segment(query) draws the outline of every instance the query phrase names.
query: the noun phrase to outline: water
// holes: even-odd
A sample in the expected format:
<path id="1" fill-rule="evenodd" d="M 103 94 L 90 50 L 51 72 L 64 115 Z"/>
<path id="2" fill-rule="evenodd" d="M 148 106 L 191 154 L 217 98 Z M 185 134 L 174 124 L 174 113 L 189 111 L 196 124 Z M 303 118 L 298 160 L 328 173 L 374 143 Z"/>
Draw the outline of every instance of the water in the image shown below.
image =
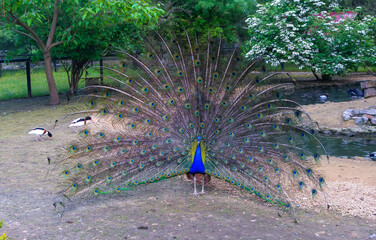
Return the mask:
<path id="1" fill-rule="evenodd" d="M 328 98 L 326 101 L 337 102 L 350 101 L 355 99 L 359 99 L 359 97 L 350 97 L 347 91 L 351 88 L 355 88 L 361 90 L 359 82 L 358 84 L 345 85 L 337 86 L 320 86 L 307 88 L 303 88 L 294 90 L 291 94 L 285 93 L 285 98 L 293 100 L 297 102 L 302 105 L 321 103 L 326 102 L 322 100 L 319 97 L 325 93 L 329 93 Z"/>
<path id="2" fill-rule="evenodd" d="M 322 143 L 326 149 L 329 156 L 346 157 L 352 158 L 357 156 L 361 157 L 365 157 L 369 158 L 369 154 L 372 152 L 376 152 L 376 137 L 356 137 L 334 136 L 320 136 L 319 138 Z M 371 159 L 375 161 L 376 159 Z"/>
<path id="3" fill-rule="evenodd" d="M 370 153 L 376 152 L 376 136 L 372 137 L 356 137 L 334 136 L 320 136 L 319 139 L 326 148 L 328 155 L 332 156 L 353 158 L 351 157 L 365 157 L 369 158 Z M 326 102 L 320 99 L 320 96 L 325 93 L 329 93 L 327 101 L 336 102 L 350 101 L 358 98 L 349 96 L 348 91 L 351 88 L 361 89 L 359 83 L 357 84 L 334 86 L 321 86 L 297 89 L 290 94 L 287 91 L 285 97 L 295 101 L 302 105 L 321 103 Z M 376 160 L 376 158 L 371 160 Z"/>

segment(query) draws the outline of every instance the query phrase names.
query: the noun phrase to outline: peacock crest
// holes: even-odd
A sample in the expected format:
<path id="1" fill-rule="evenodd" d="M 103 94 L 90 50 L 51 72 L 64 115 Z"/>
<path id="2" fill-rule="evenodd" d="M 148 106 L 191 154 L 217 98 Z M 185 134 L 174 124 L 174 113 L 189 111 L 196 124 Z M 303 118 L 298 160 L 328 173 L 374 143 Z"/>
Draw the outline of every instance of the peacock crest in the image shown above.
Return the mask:
<path id="1" fill-rule="evenodd" d="M 78 113 L 90 115 L 95 124 L 86 125 L 81 128 L 78 139 L 70 146 L 60 163 L 65 168 L 62 173 L 67 184 L 63 191 L 66 196 L 89 192 L 95 195 L 120 192 L 137 186 L 151 183 L 181 175 L 185 175 L 194 182 L 194 194 L 198 194 L 196 190 L 196 183 L 203 185 L 200 193 L 204 193 L 204 186 L 212 177 L 221 179 L 271 202 L 289 208 L 294 201 L 293 192 L 297 191 L 314 196 L 321 190 L 324 179 L 315 173 L 312 167 L 326 152 L 314 134 L 315 123 L 301 109 L 299 103 L 283 98 L 283 89 L 291 88 L 293 83 L 280 81 L 275 78 L 276 74 L 255 76 L 248 74 L 258 61 L 254 61 L 244 66 L 237 49 L 222 49 L 222 39 L 208 39 L 204 43 L 192 38 L 186 33 L 184 37 L 167 40 L 158 33 L 154 33 L 144 40 L 145 49 L 140 53 L 134 54 L 127 52 L 118 53 L 124 58 L 119 69 L 106 69 L 113 84 L 106 86 L 93 86 L 87 88 L 99 90 L 86 96 L 86 109 Z"/>

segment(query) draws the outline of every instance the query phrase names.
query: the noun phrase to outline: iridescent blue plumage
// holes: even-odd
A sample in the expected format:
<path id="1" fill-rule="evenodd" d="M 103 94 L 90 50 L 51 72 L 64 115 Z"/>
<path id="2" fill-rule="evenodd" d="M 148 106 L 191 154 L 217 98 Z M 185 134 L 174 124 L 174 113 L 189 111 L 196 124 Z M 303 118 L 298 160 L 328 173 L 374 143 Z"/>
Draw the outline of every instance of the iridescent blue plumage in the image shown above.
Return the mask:
<path id="1" fill-rule="evenodd" d="M 198 143 L 195 151 L 194 158 L 193 162 L 190 168 L 190 170 L 189 172 L 193 174 L 199 173 L 201 174 L 205 174 L 205 166 L 204 166 L 202 157 L 201 152 L 201 145 L 199 140 L 198 139 Z"/>
<path id="2" fill-rule="evenodd" d="M 105 90 L 105 94 L 93 93 L 89 102 L 90 115 L 95 119 L 97 123 L 85 127 L 78 140 L 68 148 L 68 153 L 61 162 L 66 167 L 68 186 L 63 192 L 67 195 L 91 191 L 96 195 L 127 190 L 134 187 L 185 174 L 196 183 L 204 185 L 213 177 L 223 180 L 249 192 L 261 197 L 267 201 L 289 207 L 296 198 L 295 193 L 315 196 L 322 189 L 324 181 L 312 167 L 325 151 L 311 129 L 317 125 L 301 110 L 298 103 L 283 98 L 281 90 L 294 87 L 292 83 L 281 82 L 274 77 L 277 73 L 261 76 L 247 75 L 257 62 L 246 63 L 247 67 L 241 68 L 237 50 L 221 52 L 222 39 L 210 40 L 200 47 L 200 42 L 190 39 L 186 32 L 186 39 L 167 41 L 157 33 L 145 40 L 146 51 L 136 56 L 124 51 L 120 54 L 130 60 L 117 69 L 106 68 L 108 78 L 114 81 L 114 86 L 99 86 L 89 87 Z M 80 168 L 75 167 L 79 162 Z"/>

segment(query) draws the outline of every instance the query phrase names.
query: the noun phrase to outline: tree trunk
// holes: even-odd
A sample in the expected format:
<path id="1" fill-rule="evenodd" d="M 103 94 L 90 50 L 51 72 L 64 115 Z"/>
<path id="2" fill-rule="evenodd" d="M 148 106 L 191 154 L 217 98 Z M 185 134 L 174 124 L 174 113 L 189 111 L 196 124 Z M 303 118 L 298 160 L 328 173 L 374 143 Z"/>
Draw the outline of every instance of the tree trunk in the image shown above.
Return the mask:
<path id="1" fill-rule="evenodd" d="M 317 81 L 320 81 L 321 80 L 314 70 L 312 68 L 311 71 L 315 77 Z"/>
<path id="2" fill-rule="evenodd" d="M 325 81 L 331 81 L 332 80 L 332 76 L 329 74 L 322 74 L 322 80 Z"/>
<path id="3" fill-rule="evenodd" d="M 44 63 L 46 76 L 50 94 L 50 104 L 52 105 L 56 105 L 60 104 L 60 102 L 58 92 L 56 86 L 55 80 L 54 80 L 52 64 L 51 54 L 50 50 L 45 50 L 43 54 L 44 54 Z"/>
<path id="4" fill-rule="evenodd" d="M 70 85 L 70 92 L 71 94 L 75 94 L 76 93 L 78 88 L 78 84 L 83 74 L 86 70 L 88 65 L 90 62 L 90 60 L 72 60 L 71 65 L 71 69 L 70 67 L 71 75 L 70 73 L 71 80 L 69 81 Z"/>

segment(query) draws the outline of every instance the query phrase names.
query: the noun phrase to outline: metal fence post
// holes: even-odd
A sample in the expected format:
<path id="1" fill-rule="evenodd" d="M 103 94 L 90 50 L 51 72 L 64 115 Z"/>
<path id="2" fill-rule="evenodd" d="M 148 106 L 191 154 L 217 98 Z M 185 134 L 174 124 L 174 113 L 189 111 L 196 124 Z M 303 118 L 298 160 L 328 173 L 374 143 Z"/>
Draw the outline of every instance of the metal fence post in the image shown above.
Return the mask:
<path id="1" fill-rule="evenodd" d="M 31 77 L 30 64 L 30 60 L 27 60 L 26 63 L 26 70 L 27 80 L 27 84 L 28 98 L 31 98 L 32 97 L 31 88 Z"/>
<path id="2" fill-rule="evenodd" d="M 100 80 L 102 86 L 103 84 L 103 58 L 101 58 L 100 61 Z"/>

